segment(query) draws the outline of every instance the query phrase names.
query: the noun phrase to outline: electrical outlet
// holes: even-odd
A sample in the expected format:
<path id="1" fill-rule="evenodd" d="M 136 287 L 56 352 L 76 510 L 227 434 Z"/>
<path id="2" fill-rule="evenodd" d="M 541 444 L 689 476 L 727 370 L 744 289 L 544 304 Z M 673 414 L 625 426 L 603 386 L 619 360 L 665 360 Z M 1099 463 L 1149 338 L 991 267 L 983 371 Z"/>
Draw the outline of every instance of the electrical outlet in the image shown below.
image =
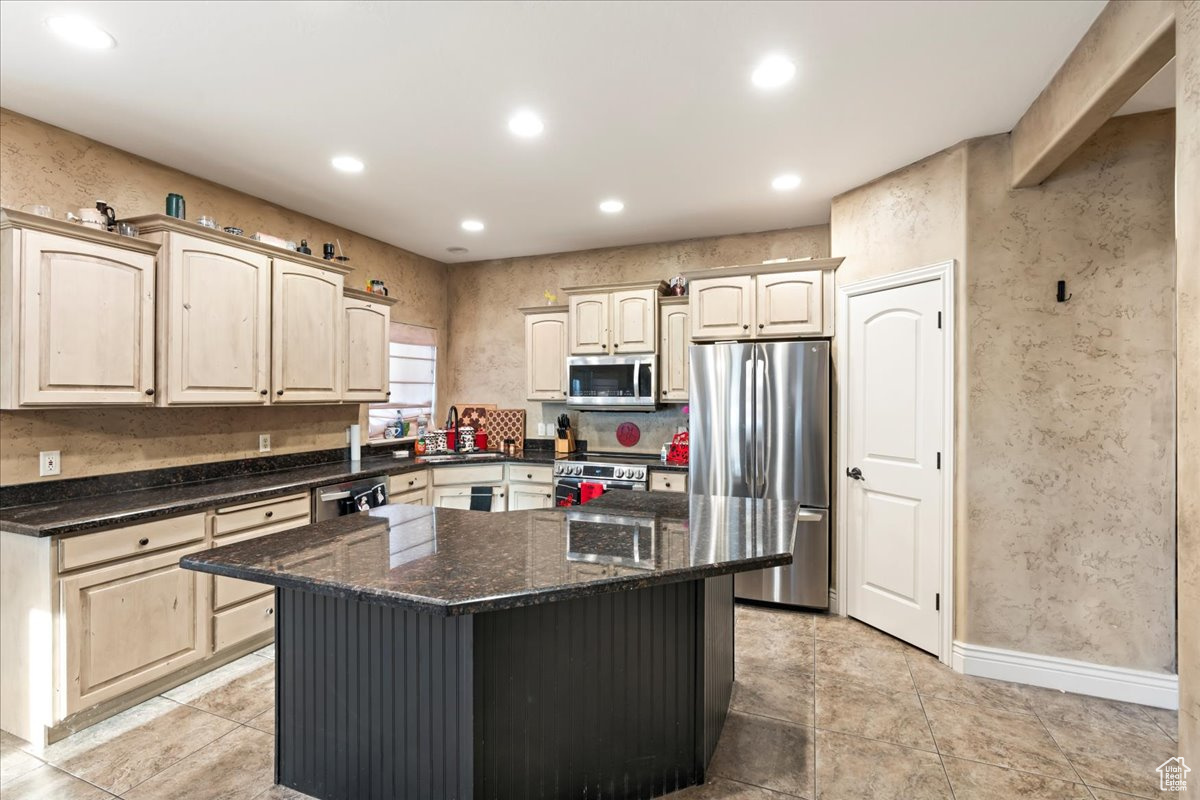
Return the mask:
<path id="1" fill-rule="evenodd" d="M 60 451 L 40 451 L 40 468 L 39 472 L 40 476 L 55 476 L 60 474 L 61 470 L 61 456 Z"/>
<path id="2" fill-rule="evenodd" d="M 259 452 L 269 452 L 271 449 L 271 439 L 270 434 L 259 434 Z"/>

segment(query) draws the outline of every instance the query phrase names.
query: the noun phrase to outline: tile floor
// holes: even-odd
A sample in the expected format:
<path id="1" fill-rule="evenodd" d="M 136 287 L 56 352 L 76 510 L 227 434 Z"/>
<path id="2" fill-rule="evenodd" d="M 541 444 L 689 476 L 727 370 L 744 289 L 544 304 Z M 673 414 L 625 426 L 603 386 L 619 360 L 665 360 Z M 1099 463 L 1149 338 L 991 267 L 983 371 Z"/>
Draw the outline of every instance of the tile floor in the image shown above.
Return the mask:
<path id="1" fill-rule="evenodd" d="M 1158 796 L 1155 767 L 1176 753 L 1174 712 L 961 676 L 924 654 L 850 619 L 738 606 L 736 678 L 729 719 L 711 765 L 709 783 L 672 795 L 673 800 L 849 800 L 858 798 L 984 800 L 1034 799 L 1105 800 Z M 162 800 L 180 798 L 200 800 L 301 800 L 305 796 L 272 784 L 274 650 L 270 646 L 31 755 L 23 742 L 5 734 L 0 739 L 0 796 L 5 800 Z"/>

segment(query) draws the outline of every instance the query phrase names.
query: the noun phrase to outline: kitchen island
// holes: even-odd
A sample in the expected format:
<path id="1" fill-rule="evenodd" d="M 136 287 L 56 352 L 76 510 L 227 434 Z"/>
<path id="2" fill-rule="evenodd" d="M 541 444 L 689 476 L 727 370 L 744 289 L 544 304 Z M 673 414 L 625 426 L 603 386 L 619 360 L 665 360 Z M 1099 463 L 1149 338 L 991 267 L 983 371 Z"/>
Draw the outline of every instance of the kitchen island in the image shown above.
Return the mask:
<path id="1" fill-rule="evenodd" d="M 319 798 L 653 797 L 702 782 L 726 715 L 733 679 L 733 573 L 790 563 L 797 507 L 790 503 L 740 498 L 613 492 L 583 507 L 495 514 L 395 504 L 187 556 L 187 568 L 276 586 L 276 781 Z"/>

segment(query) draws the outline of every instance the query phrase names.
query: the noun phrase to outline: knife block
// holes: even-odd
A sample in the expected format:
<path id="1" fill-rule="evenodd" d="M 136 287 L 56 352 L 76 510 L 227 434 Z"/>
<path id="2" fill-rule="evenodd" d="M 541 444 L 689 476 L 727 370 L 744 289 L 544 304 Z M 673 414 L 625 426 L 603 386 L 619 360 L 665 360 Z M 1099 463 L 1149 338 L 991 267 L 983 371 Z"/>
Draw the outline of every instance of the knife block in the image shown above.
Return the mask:
<path id="1" fill-rule="evenodd" d="M 572 429 L 567 429 L 566 438 L 555 438 L 555 456 L 564 456 L 573 453 L 575 449 L 575 439 Z"/>

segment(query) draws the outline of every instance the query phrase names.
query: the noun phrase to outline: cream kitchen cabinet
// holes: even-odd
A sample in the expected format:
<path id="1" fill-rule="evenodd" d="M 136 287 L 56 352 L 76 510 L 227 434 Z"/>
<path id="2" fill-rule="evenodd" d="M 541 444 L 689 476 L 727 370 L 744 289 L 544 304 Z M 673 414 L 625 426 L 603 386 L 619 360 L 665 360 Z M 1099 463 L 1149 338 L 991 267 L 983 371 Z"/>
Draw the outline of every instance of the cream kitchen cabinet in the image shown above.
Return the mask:
<path id="1" fill-rule="evenodd" d="M 438 467 L 433 468 L 431 476 L 431 505 L 437 507 L 470 510 L 473 487 L 484 487 L 490 489 L 491 499 L 490 510 L 494 512 L 507 511 L 503 464 L 487 464 Z"/>
<path id="2" fill-rule="evenodd" d="M 568 322 L 570 355 L 610 355 L 654 353 L 657 345 L 657 287 L 643 284 L 622 284 L 616 285 L 568 289 Z"/>
<path id="3" fill-rule="evenodd" d="M 521 308 L 524 318 L 526 370 L 526 395 L 528 400 L 557 402 L 566 400 L 566 368 L 568 325 L 568 310 L 561 306 Z"/>
<path id="4" fill-rule="evenodd" d="M 424 470 L 393 475 L 388 479 L 389 503 L 404 504 L 425 505 L 429 504 L 428 492 L 429 470 Z"/>
<path id="5" fill-rule="evenodd" d="M 652 353 L 656 350 L 657 310 L 657 290 L 653 288 L 616 291 L 610 297 L 611 318 L 611 336 L 612 354 L 629 354 Z"/>
<path id="6" fill-rule="evenodd" d="M 343 306 L 344 274 L 287 259 L 273 258 L 272 345 L 272 401 L 276 403 L 320 403 L 341 401 L 342 390 Z"/>
<path id="7" fill-rule="evenodd" d="M 159 258 L 159 288 L 160 338 L 158 352 L 161 401 L 167 405 L 203 404 L 207 405 L 244 404 L 260 405 L 269 403 L 269 386 L 271 303 L 271 259 L 262 253 L 178 231 L 162 230 L 148 233 L 147 238 L 162 243 Z"/>
<path id="8" fill-rule="evenodd" d="M 682 493 L 687 493 L 688 474 L 684 472 L 651 469 L 649 487 L 650 491 L 658 491 Z"/>
<path id="9" fill-rule="evenodd" d="M 691 339 L 698 341 L 816 336 L 832 336 L 834 272 L 842 258 L 806 259 L 737 267 L 728 267 L 684 273 L 689 280 Z"/>
<path id="10" fill-rule="evenodd" d="M 390 306 L 395 302 L 384 297 L 354 290 L 347 290 L 343 299 L 343 323 L 344 339 L 342 390 L 342 399 L 349 402 L 386 402 L 389 393 Z"/>
<path id="11" fill-rule="evenodd" d="M 689 286 L 690 302 L 690 322 L 691 338 L 697 340 L 737 339 L 750 336 L 753 323 L 754 277 L 747 275 L 733 275 L 722 277 L 692 280 Z"/>
<path id="12" fill-rule="evenodd" d="M 0 220 L 0 322 L 4 330 L 0 338 L 0 408 L 85 405 L 153 405 L 155 398 L 155 244 L 22 213 L 5 211 Z"/>
<path id="13" fill-rule="evenodd" d="M 821 335 L 823 330 L 822 317 L 823 306 L 822 287 L 822 273 L 818 271 L 804 271 L 762 274 L 755 277 L 755 335 L 767 337 Z"/>
<path id="14" fill-rule="evenodd" d="M 473 488 L 469 486 L 435 486 L 432 490 L 432 506 L 439 508 L 447 508 L 463 510 L 470 510 L 473 496 Z M 490 512 L 503 512 L 507 510 L 506 503 L 506 495 L 504 486 L 497 484 L 489 487 L 491 492 Z"/>
<path id="15" fill-rule="evenodd" d="M 554 508 L 553 468 L 549 465 L 510 463 L 506 465 L 506 509 L 512 511 Z"/>
<path id="16" fill-rule="evenodd" d="M 610 297 L 608 293 L 573 295 L 569 297 L 568 304 L 570 347 L 570 355 L 590 355 L 605 354 L 609 352 Z"/>
<path id="17" fill-rule="evenodd" d="M 663 299 L 660 309 L 660 339 L 658 352 L 660 400 L 664 402 L 686 402 L 689 397 L 689 350 L 690 342 L 689 307 L 687 298 Z"/>

